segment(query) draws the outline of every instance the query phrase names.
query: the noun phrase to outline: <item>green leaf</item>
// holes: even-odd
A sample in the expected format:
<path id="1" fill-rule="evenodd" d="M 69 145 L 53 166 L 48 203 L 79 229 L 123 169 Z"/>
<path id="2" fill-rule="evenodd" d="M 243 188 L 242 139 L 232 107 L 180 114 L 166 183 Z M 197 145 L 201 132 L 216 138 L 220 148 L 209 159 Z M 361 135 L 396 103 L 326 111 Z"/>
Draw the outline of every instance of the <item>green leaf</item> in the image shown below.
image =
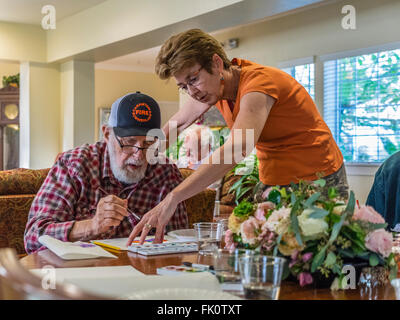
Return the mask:
<path id="1" fill-rule="evenodd" d="M 294 192 L 292 192 L 291 195 L 291 202 L 292 206 L 294 206 L 296 202 L 297 198 L 296 200 L 296 196 Z"/>
<path id="2" fill-rule="evenodd" d="M 288 196 L 286 190 L 286 188 L 282 188 L 280 191 L 281 195 L 281 197 L 286 199 Z"/>
<path id="3" fill-rule="evenodd" d="M 278 236 L 275 247 L 273 251 L 273 256 L 277 256 L 278 252 L 278 246 L 280 245 L 282 238 L 283 234 L 282 234 Z"/>
<path id="4" fill-rule="evenodd" d="M 341 275 L 341 267 L 336 263 L 331 267 L 333 268 L 331 268 L 333 272 L 339 275 Z"/>
<path id="5" fill-rule="evenodd" d="M 250 190 L 253 188 L 250 187 L 246 187 L 242 189 L 241 189 L 240 193 L 236 196 L 238 200 Z"/>
<path id="6" fill-rule="evenodd" d="M 254 208 L 253 204 L 245 200 L 241 202 L 240 203 L 237 207 L 235 207 L 233 211 L 234 215 L 240 218 L 244 218 L 253 213 L 254 212 Z"/>
<path id="7" fill-rule="evenodd" d="M 315 193 L 305 201 L 304 206 L 308 208 L 309 207 L 311 207 L 316 200 L 318 200 L 321 194 L 320 192 L 317 192 Z"/>
<path id="8" fill-rule="evenodd" d="M 336 223 L 333 225 L 331 235 L 329 240 L 328 243 L 331 244 L 335 241 L 340 231 L 342 226 L 345 219 L 345 215 L 344 213 L 341 217 L 340 221 Z"/>
<path id="9" fill-rule="evenodd" d="M 233 192 L 234 191 L 241 185 L 243 180 L 244 180 L 245 176 L 242 176 L 239 180 L 232 185 L 228 192 L 229 193 Z"/>
<path id="10" fill-rule="evenodd" d="M 327 245 L 323 247 L 320 252 L 317 253 L 314 258 L 311 267 L 311 271 L 312 273 L 316 271 L 318 267 L 322 264 L 325 258 L 327 248 L 329 247 Z"/>
<path id="11" fill-rule="evenodd" d="M 275 204 L 279 204 L 281 200 L 281 195 L 280 191 L 276 190 L 272 190 L 269 194 L 268 197 L 268 201 L 273 202 Z"/>
<path id="12" fill-rule="evenodd" d="M 315 207 L 312 208 L 313 212 L 308 215 L 308 218 L 319 219 L 323 218 L 329 214 L 329 211 L 327 211 L 323 209 Z"/>
<path id="13" fill-rule="evenodd" d="M 331 186 L 328 190 L 328 197 L 331 199 L 335 198 L 337 196 L 337 192 L 336 188 L 332 187 Z"/>
<path id="14" fill-rule="evenodd" d="M 325 188 L 326 182 L 324 179 L 317 179 L 319 180 L 315 180 L 313 183 L 323 188 L 324 186 Z"/>
<path id="15" fill-rule="evenodd" d="M 340 256 L 346 257 L 349 258 L 354 258 L 355 256 L 355 254 L 349 250 L 348 249 L 344 249 L 338 248 L 337 250 Z"/>
<path id="16" fill-rule="evenodd" d="M 341 215 L 345 215 L 346 214 L 350 216 L 351 217 L 353 215 L 355 206 L 355 199 L 354 192 L 352 191 L 350 191 L 350 194 L 348 202 L 343 214 Z"/>
<path id="17" fill-rule="evenodd" d="M 299 245 L 302 246 L 303 244 L 303 242 L 301 238 L 300 230 L 298 222 L 297 214 L 296 212 L 298 208 L 298 203 L 297 201 L 291 210 L 290 216 L 292 228 L 293 228 L 293 232 L 295 233 L 296 239 Z"/>
<path id="18" fill-rule="evenodd" d="M 372 253 L 369 258 L 369 262 L 370 266 L 374 267 L 378 265 L 379 264 L 379 260 L 378 256 L 374 253 Z"/>
<path id="19" fill-rule="evenodd" d="M 326 267 L 330 267 L 334 265 L 336 263 L 336 259 L 337 259 L 335 254 L 333 252 L 329 252 L 327 256 L 324 264 Z"/>

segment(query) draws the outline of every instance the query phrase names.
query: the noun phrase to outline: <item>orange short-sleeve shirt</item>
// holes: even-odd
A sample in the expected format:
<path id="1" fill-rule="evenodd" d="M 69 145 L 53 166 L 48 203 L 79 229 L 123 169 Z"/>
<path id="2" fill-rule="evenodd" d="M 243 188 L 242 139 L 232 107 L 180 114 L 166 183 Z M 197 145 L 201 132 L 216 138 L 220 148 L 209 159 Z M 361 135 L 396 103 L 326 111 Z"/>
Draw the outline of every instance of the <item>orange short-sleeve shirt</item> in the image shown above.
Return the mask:
<path id="1" fill-rule="evenodd" d="M 259 161 L 259 175 L 262 182 L 268 185 L 287 185 L 292 182 L 297 183 L 301 180 L 316 180 L 318 172 L 326 176 L 339 170 L 343 163 L 343 156 L 334 139 L 330 130 L 322 118 L 314 102 L 304 87 L 288 74 L 280 69 L 260 65 L 246 60 L 235 58 L 232 63 L 241 67 L 241 72 L 236 101 L 232 112 L 226 99 L 219 101 L 216 106 L 222 114 L 228 126 L 232 128 L 240 109 L 240 99 L 249 92 L 261 92 L 273 97 L 276 101 L 271 110 L 260 137 L 256 144 L 257 154 Z"/>

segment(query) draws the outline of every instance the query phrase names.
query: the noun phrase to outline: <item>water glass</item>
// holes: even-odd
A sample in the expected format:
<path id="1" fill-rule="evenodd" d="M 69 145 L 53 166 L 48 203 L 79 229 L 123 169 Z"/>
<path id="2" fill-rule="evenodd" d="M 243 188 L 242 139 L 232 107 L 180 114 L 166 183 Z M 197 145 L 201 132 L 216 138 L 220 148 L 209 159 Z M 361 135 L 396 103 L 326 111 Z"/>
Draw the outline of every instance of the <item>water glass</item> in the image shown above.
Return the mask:
<path id="1" fill-rule="evenodd" d="M 391 283 L 395 290 L 396 300 L 400 300 L 400 278 L 397 278 L 392 280 L 391 279 Z"/>
<path id="2" fill-rule="evenodd" d="M 284 258 L 262 255 L 257 255 L 249 256 L 247 255 L 239 258 L 239 266 L 243 288 L 245 299 L 264 300 L 277 300 L 279 296 L 281 280 L 284 268 L 285 260 Z"/>
<path id="3" fill-rule="evenodd" d="M 219 249 L 214 251 L 213 256 L 213 266 L 216 276 L 221 284 L 223 283 L 234 284 L 241 284 L 241 279 L 239 267 L 239 257 L 246 255 L 253 255 L 253 250 L 237 249 L 232 251 L 225 249 Z"/>
<path id="4" fill-rule="evenodd" d="M 213 255 L 213 252 L 219 248 L 220 248 L 222 235 L 223 231 L 223 225 L 219 223 L 213 222 L 202 222 L 193 224 L 198 244 L 199 254 L 204 255 Z"/>

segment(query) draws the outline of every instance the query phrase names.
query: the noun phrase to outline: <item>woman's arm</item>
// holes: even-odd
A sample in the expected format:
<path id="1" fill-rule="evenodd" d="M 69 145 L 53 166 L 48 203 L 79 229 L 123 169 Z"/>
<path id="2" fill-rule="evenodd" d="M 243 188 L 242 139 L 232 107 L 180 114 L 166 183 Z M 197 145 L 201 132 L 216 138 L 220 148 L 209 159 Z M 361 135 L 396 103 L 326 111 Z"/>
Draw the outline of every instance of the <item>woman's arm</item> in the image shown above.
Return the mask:
<path id="1" fill-rule="evenodd" d="M 149 230 L 145 225 L 156 226 L 156 233 L 155 242 L 161 242 L 163 238 L 164 228 L 168 222 L 176 208 L 177 204 L 187 199 L 200 192 L 213 182 L 221 178 L 233 167 L 252 151 L 248 147 L 249 142 L 254 147 L 259 138 L 267 120 L 270 111 L 275 101 L 272 97 L 258 92 L 252 92 L 243 96 L 239 113 L 233 126 L 229 137 L 225 144 L 215 151 L 209 159 L 208 163 L 202 164 L 192 175 L 187 178 L 179 185 L 159 204 L 145 215 L 141 221 L 133 230 L 128 240 L 129 245 L 141 231 L 141 242 L 142 244 Z M 246 139 L 246 129 L 253 130 L 253 136 Z M 240 133 L 235 136 L 235 129 L 242 129 Z M 235 157 L 234 150 L 238 150 Z M 242 139 L 237 138 L 241 135 Z"/>
<path id="2" fill-rule="evenodd" d="M 210 105 L 201 103 L 188 96 L 188 99 L 176 114 L 172 116 L 168 122 L 164 125 L 162 129 L 164 133 L 167 140 L 167 144 L 166 147 L 168 148 L 169 144 L 174 143 L 180 133 L 189 126 L 204 113 L 211 107 Z M 174 126 L 177 130 L 175 135 L 170 136 L 170 130 L 174 130 Z"/>
<path id="3" fill-rule="evenodd" d="M 254 149 L 255 145 L 259 138 L 267 120 L 270 110 L 276 99 L 262 93 L 256 92 L 251 92 L 242 97 L 241 104 L 241 108 L 226 143 L 214 152 L 209 158 L 204 160 L 202 165 L 191 175 L 186 179 L 172 191 L 173 197 L 177 203 L 185 200 L 202 191 L 213 182 L 221 178 L 239 162 L 243 160 Z M 246 135 L 246 129 L 253 130 L 253 135 Z"/>

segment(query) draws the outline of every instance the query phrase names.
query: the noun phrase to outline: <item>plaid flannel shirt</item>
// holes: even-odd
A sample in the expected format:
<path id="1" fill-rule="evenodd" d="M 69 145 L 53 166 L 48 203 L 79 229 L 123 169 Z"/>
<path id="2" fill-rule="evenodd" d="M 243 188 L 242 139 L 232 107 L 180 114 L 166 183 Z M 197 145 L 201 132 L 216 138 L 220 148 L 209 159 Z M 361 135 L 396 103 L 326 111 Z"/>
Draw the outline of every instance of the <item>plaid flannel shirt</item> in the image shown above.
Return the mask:
<path id="1" fill-rule="evenodd" d="M 140 182 L 130 185 L 124 185 L 113 176 L 110 166 L 110 160 L 106 143 L 101 141 L 91 145 L 86 144 L 62 154 L 50 171 L 33 202 L 29 214 L 24 237 L 25 250 L 28 254 L 45 248 L 37 240 L 42 235 L 48 235 L 63 241 L 68 241 L 68 237 L 75 221 L 90 219 L 95 215 L 98 202 L 105 195 L 98 189 L 100 188 L 123 199 L 129 198 L 128 207 L 139 216 L 143 215 L 154 207 L 172 190 L 183 180 L 178 168 L 172 163 L 148 165 L 145 176 Z M 98 239 L 128 237 L 137 221 L 130 215 L 125 217 L 118 227 L 114 227 L 109 231 L 98 236 Z M 182 201 L 178 206 L 165 231 L 188 228 L 188 220 L 185 205 Z"/>

